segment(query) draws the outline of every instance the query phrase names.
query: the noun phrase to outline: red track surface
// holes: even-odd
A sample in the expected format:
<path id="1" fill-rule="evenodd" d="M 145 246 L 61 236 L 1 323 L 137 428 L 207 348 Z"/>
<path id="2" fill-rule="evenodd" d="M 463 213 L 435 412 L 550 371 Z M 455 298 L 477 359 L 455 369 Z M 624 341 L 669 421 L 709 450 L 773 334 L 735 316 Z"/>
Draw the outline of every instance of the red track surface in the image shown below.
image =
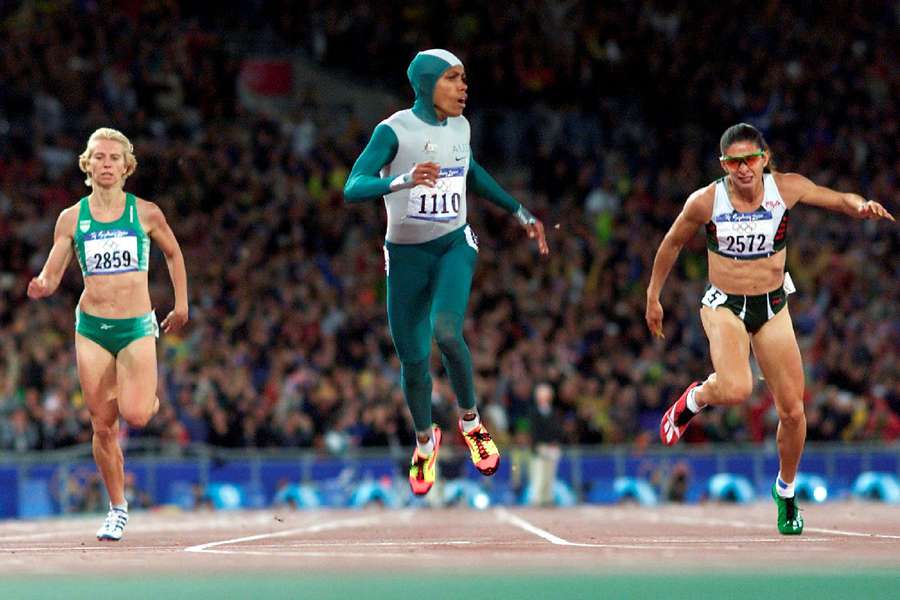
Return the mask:
<path id="1" fill-rule="evenodd" d="M 588 573 L 696 571 L 714 569 L 735 572 L 789 569 L 851 571 L 858 568 L 900 568 L 900 507 L 852 502 L 804 506 L 807 530 L 799 537 L 779 536 L 775 527 L 775 507 L 771 502 L 744 506 L 725 505 L 671 506 L 650 509 L 633 506 L 572 508 L 555 510 L 518 508 L 489 510 L 445 509 L 282 512 L 132 513 L 123 541 L 100 543 L 93 536 L 103 517 L 0 522 L 0 576 L 21 575 L 122 573 L 244 573 L 267 572 L 312 573 L 324 571 L 388 573 L 406 571 L 414 557 L 418 569 L 446 570 L 489 567 L 492 572 L 530 571 Z"/>

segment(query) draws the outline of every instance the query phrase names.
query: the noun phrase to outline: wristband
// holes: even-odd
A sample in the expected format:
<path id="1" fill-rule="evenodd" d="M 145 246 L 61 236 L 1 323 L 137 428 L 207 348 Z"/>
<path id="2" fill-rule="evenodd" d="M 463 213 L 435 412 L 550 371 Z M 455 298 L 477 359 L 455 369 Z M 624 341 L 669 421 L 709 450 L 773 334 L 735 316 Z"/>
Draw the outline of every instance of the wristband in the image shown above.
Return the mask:
<path id="1" fill-rule="evenodd" d="M 518 209 L 514 215 L 517 220 L 524 226 L 533 224 L 538 220 L 521 204 Z"/>
<path id="2" fill-rule="evenodd" d="M 392 180 L 389 187 L 392 192 L 414 187 L 412 180 L 412 171 L 401 175 L 399 175 Z"/>

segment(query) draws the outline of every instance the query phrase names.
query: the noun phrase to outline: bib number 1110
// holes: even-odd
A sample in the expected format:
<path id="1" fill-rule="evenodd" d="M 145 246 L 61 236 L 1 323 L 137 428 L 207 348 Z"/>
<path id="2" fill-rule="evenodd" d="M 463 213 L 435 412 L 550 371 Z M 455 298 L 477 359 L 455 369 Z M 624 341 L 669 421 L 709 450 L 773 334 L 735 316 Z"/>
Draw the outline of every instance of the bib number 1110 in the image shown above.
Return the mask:
<path id="1" fill-rule="evenodd" d="M 434 215 L 439 214 L 455 214 L 459 212 L 460 200 L 462 196 L 458 193 L 451 193 L 448 206 L 448 193 L 439 194 L 435 193 L 433 194 L 420 194 L 419 198 L 420 202 L 419 214 L 423 215 L 428 214 Z"/>

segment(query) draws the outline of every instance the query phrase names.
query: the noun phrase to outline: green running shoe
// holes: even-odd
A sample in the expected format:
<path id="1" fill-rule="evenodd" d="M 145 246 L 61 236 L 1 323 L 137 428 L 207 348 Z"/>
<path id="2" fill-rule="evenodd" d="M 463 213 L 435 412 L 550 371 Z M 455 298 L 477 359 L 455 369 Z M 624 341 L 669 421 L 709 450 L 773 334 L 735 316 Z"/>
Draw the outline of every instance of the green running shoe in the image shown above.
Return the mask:
<path id="1" fill-rule="evenodd" d="M 795 497 L 785 498 L 778 495 L 775 484 L 772 485 L 772 495 L 778 507 L 778 514 L 777 525 L 780 533 L 786 535 L 799 535 L 803 532 L 804 522 L 800 510 L 795 501 Z"/>

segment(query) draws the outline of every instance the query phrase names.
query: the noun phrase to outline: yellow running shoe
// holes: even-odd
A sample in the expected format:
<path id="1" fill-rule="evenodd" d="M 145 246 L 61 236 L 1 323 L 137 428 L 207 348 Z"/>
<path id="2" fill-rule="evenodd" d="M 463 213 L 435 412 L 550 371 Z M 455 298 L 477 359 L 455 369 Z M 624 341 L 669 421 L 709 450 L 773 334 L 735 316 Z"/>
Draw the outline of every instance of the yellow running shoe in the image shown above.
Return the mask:
<path id="1" fill-rule="evenodd" d="M 434 439 L 434 448 L 431 454 L 427 456 L 421 456 L 417 446 L 413 453 L 409 473 L 409 481 L 412 491 L 415 495 L 422 496 L 428 493 L 435 481 L 436 475 L 436 460 L 441 440 L 441 430 L 437 425 L 433 425 Z"/>
<path id="2" fill-rule="evenodd" d="M 479 424 L 476 428 L 467 433 L 464 431 L 461 419 L 459 422 L 459 431 L 470 451 L 471 458 L 474 465 L 479 472 L 486 476 L 493 475 L 497 470 L 500 458 L 500 454 L 488 431 L 486 429 L 483 424 Z"/>

